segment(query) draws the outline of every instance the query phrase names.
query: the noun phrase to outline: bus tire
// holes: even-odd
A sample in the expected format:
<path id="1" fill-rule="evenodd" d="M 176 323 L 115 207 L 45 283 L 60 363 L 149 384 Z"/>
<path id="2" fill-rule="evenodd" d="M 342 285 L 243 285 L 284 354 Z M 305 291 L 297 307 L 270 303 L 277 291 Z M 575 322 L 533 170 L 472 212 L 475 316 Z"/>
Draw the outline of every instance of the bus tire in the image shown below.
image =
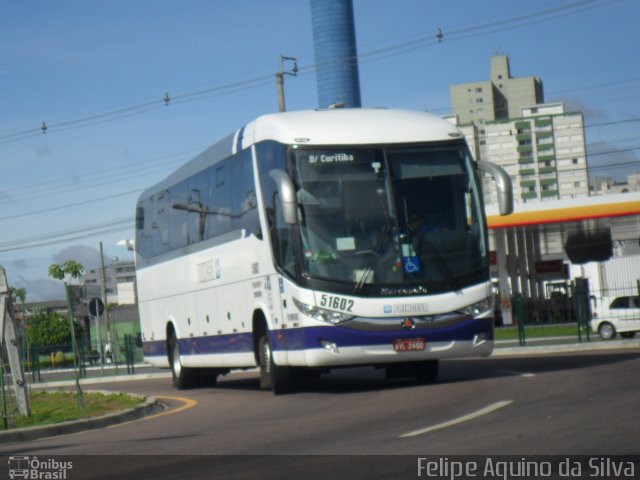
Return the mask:
<path id="1" fill-rule="evenodd" d="M 181 390 L 192 388 L 195 384 L 196 374 L 192 368 L 187 368 L 182 365 L 180 357 L 179 346 L 175 332 L 172 332 L 169 341 L 169 361 L 172 373 L 173 384 L 176 389 Z"/>
<path id="2" fill-rule="evenodd" d="M 260 337 L 259 344 L 260 372 L 260 387 L 263 389 L 270 389 L 276 395 L 288 392 L 291 387 L 291 373 L 289 368 L 276 365 L 274 361 L 270 343 L 267 331 Z"/>

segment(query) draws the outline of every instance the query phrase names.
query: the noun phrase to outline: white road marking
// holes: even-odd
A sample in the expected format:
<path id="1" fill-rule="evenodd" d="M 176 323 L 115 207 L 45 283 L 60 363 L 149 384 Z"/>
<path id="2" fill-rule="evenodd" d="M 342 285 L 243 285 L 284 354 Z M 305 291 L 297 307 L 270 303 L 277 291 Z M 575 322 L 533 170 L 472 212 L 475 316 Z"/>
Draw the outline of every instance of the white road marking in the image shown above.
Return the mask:
<path id="1" fill-rule="evenodd" d="M 500 373 L 511 375 L 519 376 L 527 378 L 535 377 L 537 375 L 536 374 L 528 372 L 522 372 L 512 371 L 503 370 L 497 372 Z"/>
<path id="2" fill-rule="evenodd" d="M 403 438 L 412 437 L 425 434 L 459 424 L 479 417 L 490 413 L 513 403 L 513 400 L 504 400 L 493 404 L 479 410 L 452 420 L 428 427 L 403 434 L 398 437 Z"/>

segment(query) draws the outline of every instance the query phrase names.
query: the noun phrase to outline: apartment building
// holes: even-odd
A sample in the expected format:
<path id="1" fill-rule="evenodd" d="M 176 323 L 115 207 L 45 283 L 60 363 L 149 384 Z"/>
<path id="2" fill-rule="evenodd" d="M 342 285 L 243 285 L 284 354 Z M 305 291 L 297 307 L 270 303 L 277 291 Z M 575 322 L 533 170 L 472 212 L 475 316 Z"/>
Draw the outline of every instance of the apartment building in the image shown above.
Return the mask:
<path id="1" fill-rule="evenodd" d="M 493 56 L 491 60 L 490 73 L 490 80 L 454 85 L 450 86 L 450 93 L 452 113 L 458 117 L 461 124 L 472 123 L 480 123 L 516 117 L 523 106 L 544 103 L 542 80 L 536 77 L 528 77 L 512 78 L 510 71 L 509 58 L 505 56 Z"/>
<path id="2" fill-rule="evenodd" d="M 120 305 L 136 303 L 135 284 L 135 265 L 133 261 L 118 261 L 105 267 L 105 286 L 107 303 L 115 303 Z M 87 299 L 95 297 L 101 298 L 101 291 L 103 279 L 102 268 L 88 269 L 81 279 L 81 284 L 85 287 Z"/>
<path id="3" fill-rule="evenodd" d="M 475 159 L 491 161 L 505 168 L 512 178 L 516 202 L 570 198 L 589 194 L 583 117 L 580 112 L 566 113 L 562 103 L 544 103 L 542 80 L 536 77 L 513 78 L 510 71 L 509 60 L 507 56 L 495 56 L 491 58 L 490 80 L 450 86 L 451 105 L 453 114 L 445 117 L 461 129 Z M 496 203 L 495 185 L 487 180 L 484 185 L 486 203 Z"/>
<path id="4" fill-rule="evenodd" d="M 540 201 L 588 196 L 589 192 L 583 117 L 580 112 L 565 113 L 563 103 L 554 103 L 522 107 L 519 117 L 502 121 L 488 122 L 484 124 L 486 153 L 485 159 L 503 167 L 511 176 L 514 188 L 514 197 L 516 201 L 523 202 L 534 200 Z M 485 200 L 492 202 L 494 185 L 486 181 Z"/>

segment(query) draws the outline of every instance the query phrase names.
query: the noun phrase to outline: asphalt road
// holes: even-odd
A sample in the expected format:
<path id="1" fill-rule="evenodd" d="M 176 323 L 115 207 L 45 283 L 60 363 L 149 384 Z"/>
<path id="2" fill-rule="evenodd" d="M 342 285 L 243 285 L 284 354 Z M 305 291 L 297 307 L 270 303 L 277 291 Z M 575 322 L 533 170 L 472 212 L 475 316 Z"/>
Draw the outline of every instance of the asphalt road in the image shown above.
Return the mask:
<path id="1" fill-rule="evenodd" d="M 23 443 L 0 444 L 0 456 L 72 456 L 78 462 L 85 462 L 92 475 L 81 477 L 78 467 L 71 478 L 287 478 L 304 473 L 305 478 L 389 478 L 390 472 L 398 471 L 396 478 L 416 478 L 416 457 L 439 455 L 451 456 L 462 455 L 630 455 L 640 453 L 640 353 L 637 349 L 606 352 L 442 361 L 439 381 L 425 386 L 402 380 L 385 380 L 382 371 L 364 368 L 334 371 L 288 395 L 280 396 L 259 389 L 256 372 L 235 373 L 220 380 L 217 387 L 176 392 L 166 378 L 106 384 L 99 388 L 156 396 L 172 407 L 159 415 L 105 429 Z M 385 455 L 405 455 L 391 460 Z M 207 457 L 181 457 L 185 455 L 203 455 Z M 117 457 L 96 457 L 92 455 L 111 455 Z"/>

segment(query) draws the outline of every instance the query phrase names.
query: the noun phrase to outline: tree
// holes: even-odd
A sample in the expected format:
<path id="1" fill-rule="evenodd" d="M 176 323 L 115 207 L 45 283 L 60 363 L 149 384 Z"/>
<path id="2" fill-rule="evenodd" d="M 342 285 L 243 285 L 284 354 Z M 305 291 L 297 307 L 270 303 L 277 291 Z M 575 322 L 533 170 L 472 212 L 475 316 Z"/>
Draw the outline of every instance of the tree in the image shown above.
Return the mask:
<path id="1" fill-rule="evenodd" d="M 23 288 L 13 287 L 9 287 L 11 300 L 14 304 L 18 302 L 23 306 L 26 300 L 26 290 Z"/>
<path id="2" fill-rule="evenodd" d="M 9 293 L 12 305 L 14 305 L 19 302 L 21 307 L 21 314 L 19 318 L 20 325 L 24 325 L 25 317 L 24 312 L 25 314 L 26 289 L 22 288 L 14 287 L 9 287 Z"/>
<path id="3" fill-rule="evenodd" d="M 70 330 L 63 316 L 55 312 L 40 311 L 35 313 L 29 318 L 29 322 L 25 329 L 26 333 L 27 342 L 32 345 L 47 346 L 53 346 L 67 344 L 71 341 Z M 74 323 L 75 334 L 76 338 L 80 335 L 81 331 L 80 325 Z"/>
<path id="4" fill-rule="evenodd" d="M 83 275 L 85 268 L 81 263 L 71 260 L 67 260 L 62 264 L 52 264 L 49 268 L 49 276 L 62 281 L 67 285 L 73 279 L 79 279 Z"/>
<path id="5" fill-rule="evenodd" d="M 72 311 L 71 298 L 69 288 L 69 283 L 74 279 L 79 279 L 85 271 L 84 267 L 81 263 L 71 260 L 67 260 L 62 264 L 52 264 L 49 268 L 49 276 L 56 279 L 60 280 L 64 283 L 67 301 L 68 315 L 70 326 L 70 333 L 73 349 L 74 365 L 74 369 L 76 380 L 76 393 L 78 404 L 83 408 L 87 405 L 83 396 L 79 381 L 80 377 L 80 371 L 78 368 L 78 349 L 76 340 L 73 316 Z"/>

